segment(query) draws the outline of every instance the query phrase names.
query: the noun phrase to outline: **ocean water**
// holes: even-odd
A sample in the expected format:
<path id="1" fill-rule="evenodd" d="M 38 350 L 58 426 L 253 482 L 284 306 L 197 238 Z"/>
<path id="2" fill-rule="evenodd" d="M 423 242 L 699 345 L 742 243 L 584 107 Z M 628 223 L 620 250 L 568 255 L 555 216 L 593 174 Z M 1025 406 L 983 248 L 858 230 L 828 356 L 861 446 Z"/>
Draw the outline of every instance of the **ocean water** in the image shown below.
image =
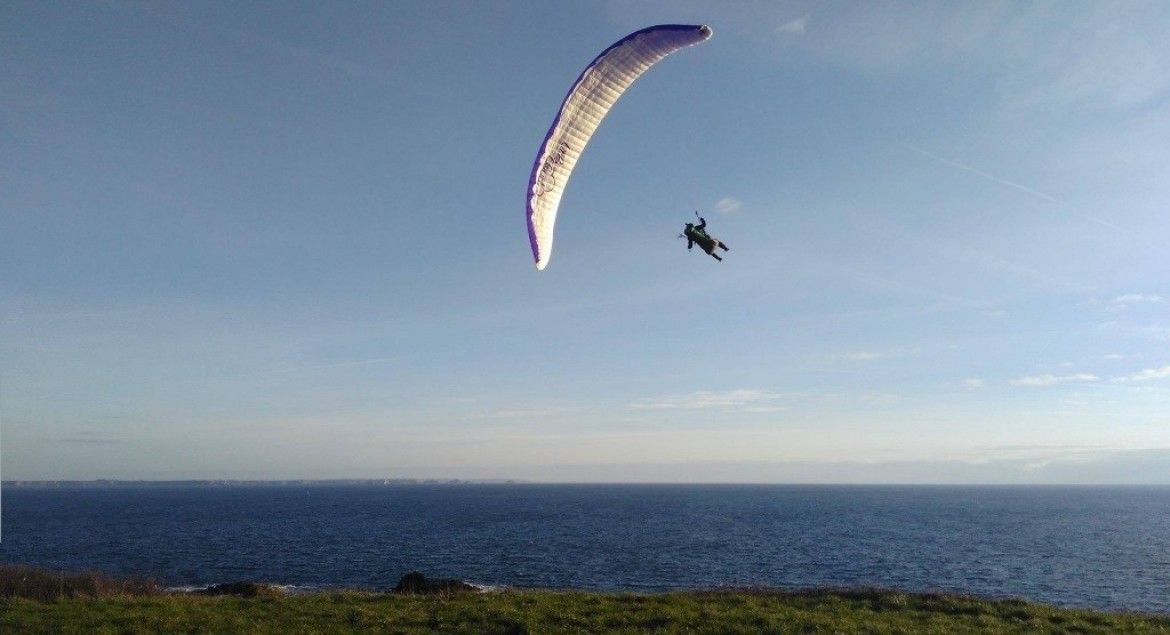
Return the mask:
<path id="1" fill-rule="evenodd" d="M 192 587 L 245 579 L 308 589 L 348 588 L 388 589 L 412 569 L 487 586 L 659 591 L 753 585 L 787 588 L 872 586 L 913 591 L 950 591 L 993 597 L 1018 597 L 1065 606 L 1170 614 L 1170 487 L 1011 487 L 453 484 L 449 485 L 3 488 L 1 561 L 73 571 L 96 570 L 111 574 L 152 576 L 170 587 Z"/>

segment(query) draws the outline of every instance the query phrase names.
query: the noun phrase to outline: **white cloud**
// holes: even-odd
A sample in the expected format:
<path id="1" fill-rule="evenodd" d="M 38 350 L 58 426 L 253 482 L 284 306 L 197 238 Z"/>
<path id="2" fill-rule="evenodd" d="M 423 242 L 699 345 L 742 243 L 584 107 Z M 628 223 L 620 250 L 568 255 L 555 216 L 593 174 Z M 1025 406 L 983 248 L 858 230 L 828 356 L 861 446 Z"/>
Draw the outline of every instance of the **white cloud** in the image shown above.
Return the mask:
<path id="1" fill-rule="evenodd" d="M 1147 369 L 1127 376 L 1115 378 L 1113 381 L 1118 382 L 1143 381 L 1170 378 L 1170 364 L 1164 367 L 1153 369 Z"/>
<path id="2" fill-rule="evenodd" d="M 1096 375 L 1085 373 L 1072 374 L 1074 375 L 1056 376 L 1049 374 L 1022 378 L 1010 381 L 1012 385 L 1021 386 L 1048 386 L 1063 383 L 1086 382 L 1093 382 L 1099 379 Z"/>
<path id="3" fill-rule="evenodd" d="M 809 14 L 796 19 L 791 20 L 780 26 L 777 30 L 778 33 L 786 35 L 798 35 L 806 32 L 810 18 Z"/>
<path id="4" fill-rule="evenodd" d="M 867 352 L 863 351 L 854 353 L 846 354 L 845 358 L 852 361 L 870 361 L 880 359 L 884 357 L 883 353 L 874 352 Z"/>
<path id="5" fill-rule="evenodd" d="M 722 392 L 697 391 L 688 395 L 675 396 L 656 399 L 647 399 L 628 405 L 632 408 L 639 409 L 706 409 L 715 408 L 745 412 L 764 412 L 780 409 L 771 404 L 784 396 L 780 394 L 767 392 L 756 389 L 738 389 Z"/>
<path id="6" fill-rule="evenodd" d="M 740 211 L 742 204 L 738 199 L 730 197 L 724 197 L 715 204 L 715 211 L 719 213 L 734 213 Z"/>
<path id="7" fill-rule="evenodd" d="M 975 378 L 965 379 L 962 383 L 965 388 L 972 390 L 976 390 L 983 389 L 986 385 L 984 380 Z"/>

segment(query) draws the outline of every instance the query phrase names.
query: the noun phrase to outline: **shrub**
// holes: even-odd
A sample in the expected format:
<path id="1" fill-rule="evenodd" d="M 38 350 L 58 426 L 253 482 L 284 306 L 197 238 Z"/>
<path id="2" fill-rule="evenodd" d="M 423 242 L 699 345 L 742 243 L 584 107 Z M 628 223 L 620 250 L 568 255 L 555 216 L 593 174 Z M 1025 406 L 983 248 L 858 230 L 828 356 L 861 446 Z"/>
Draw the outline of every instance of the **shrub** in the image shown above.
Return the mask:
<path id="1" fill-rule="evenodd" d="M 92 572 L 79 573 L 59 572 L 41 568 L 15 565 L 0 565 L 0 597 L 11 598 L 24 598 L 47 602 L 68 598 L 87 598 L 134 597 L 162 594 L 162 590 L 154 580 L 138 576 L 127 578 L 112 578 Z"/>

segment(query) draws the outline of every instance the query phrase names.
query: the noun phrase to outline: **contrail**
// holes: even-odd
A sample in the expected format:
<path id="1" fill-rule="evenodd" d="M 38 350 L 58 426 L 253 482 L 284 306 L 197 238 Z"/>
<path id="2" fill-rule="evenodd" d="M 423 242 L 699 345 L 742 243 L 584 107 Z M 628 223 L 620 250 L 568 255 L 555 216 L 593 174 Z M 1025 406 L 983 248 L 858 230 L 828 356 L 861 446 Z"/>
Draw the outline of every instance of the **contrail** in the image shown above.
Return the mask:
<path id="1" fill-rule="evenodd" d="M 902 143 L 904 147 L 916 152 L 941 163 L 955 167 L 984 177 L 994 181 L 1029 193 L 1049 201 L 1064 205 L 1067 205 L 1064 201 L 1039 191 L 1009 180 L 1001 178 L 989 173 L 967 165 L 942 157 L 910 144 Z"/>
<path id="2" fill-rule="evenodd" d="M 964 164 L 939 156 L 923 149 L 903 142 L 898 142 L 904 147 L 938 162 L 978 175 L 993 181 L 1028 193 L 1061 206 L 1081 217 L 1122 233 L 1128 233 L 1127 231 L 1104 220 L 1073 210 L 1071 205 L 1060 199 L 1021 184 Z"/>

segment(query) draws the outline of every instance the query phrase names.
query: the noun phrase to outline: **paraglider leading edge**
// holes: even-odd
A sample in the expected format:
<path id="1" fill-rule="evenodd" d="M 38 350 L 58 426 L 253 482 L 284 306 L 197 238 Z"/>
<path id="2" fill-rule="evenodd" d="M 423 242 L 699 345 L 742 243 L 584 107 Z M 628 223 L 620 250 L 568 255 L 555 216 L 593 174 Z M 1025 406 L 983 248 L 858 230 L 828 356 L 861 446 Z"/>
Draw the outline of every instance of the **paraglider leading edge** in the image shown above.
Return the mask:
<path id="1" fill-rule="evenodd" d="M 576 162 L 592 134 L 624 90 L 652 65 L 679 49 L 703 42 L 712 37 L 712 29 L 705 25 L 658 25 L 639 30 L 621 39 L 603 51 L 581 73 L 565 97 L 538 151 L 528 185 L 526 212 L 530 243 L 537 270 L 544 270 L 551 254 L 554 224 L 561 196 Z"/>

